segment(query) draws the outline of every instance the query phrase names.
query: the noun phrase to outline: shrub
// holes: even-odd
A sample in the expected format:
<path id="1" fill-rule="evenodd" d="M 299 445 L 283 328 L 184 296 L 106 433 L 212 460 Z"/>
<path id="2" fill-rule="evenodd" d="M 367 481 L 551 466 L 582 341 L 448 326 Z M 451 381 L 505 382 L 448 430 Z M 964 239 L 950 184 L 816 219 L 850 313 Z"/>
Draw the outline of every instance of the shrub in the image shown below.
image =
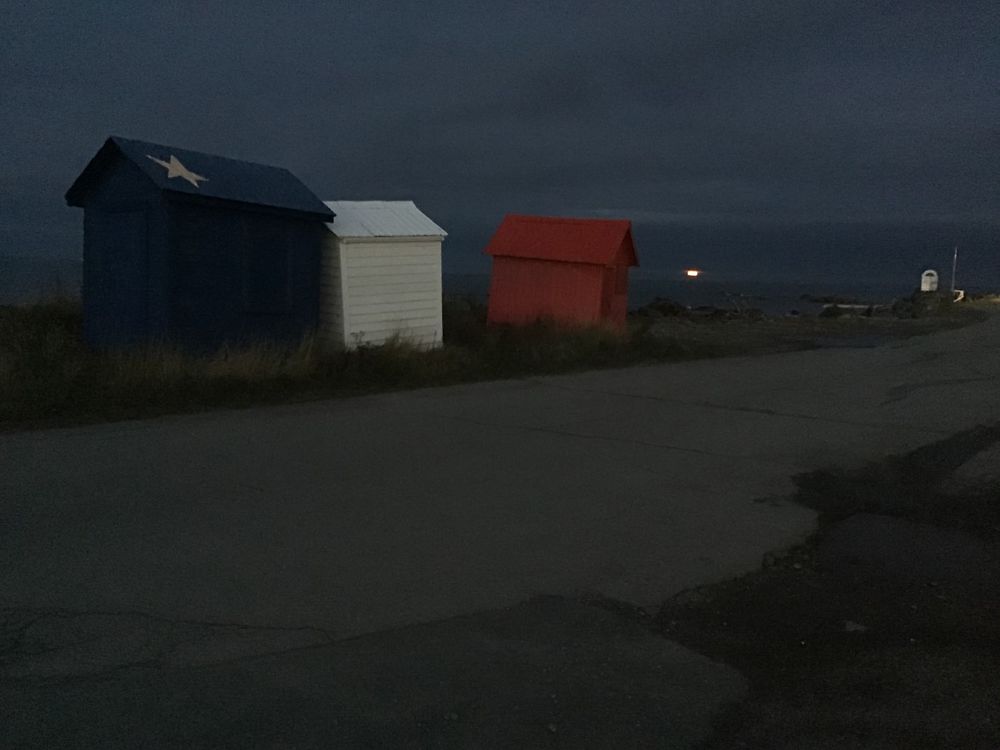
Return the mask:
<path id="1" fill-rule="evenodd" d="M 692 352 L 673 341 L 654 337 L 643 325 L 634 323 L 624 332 L 603 326 L 571 327 L 544 320 L 525 326 L 486 326 L 486 305 L 469 298 L 445 298 L 443 307 L 445 338 L 443 347 L 427 350 L 395 337 L 380 346 L 364 346 L 352 351 L 325 351 L 316 337 L 308 337 L 295 347 L 263 343 L 246 346 L 224 346 L 212 354 L 194 355 L 167 344 L 154 344 L 126 351 L 94 352 L 82 345 L 80 304 L 62 299 L 32 306 L 0 308 L 0 422 L 16 423 L 52 419 L 113 419 L 213 407 L 222 407 L 400 388 L 417 387 L 618 365 L 691 356 Z"/>

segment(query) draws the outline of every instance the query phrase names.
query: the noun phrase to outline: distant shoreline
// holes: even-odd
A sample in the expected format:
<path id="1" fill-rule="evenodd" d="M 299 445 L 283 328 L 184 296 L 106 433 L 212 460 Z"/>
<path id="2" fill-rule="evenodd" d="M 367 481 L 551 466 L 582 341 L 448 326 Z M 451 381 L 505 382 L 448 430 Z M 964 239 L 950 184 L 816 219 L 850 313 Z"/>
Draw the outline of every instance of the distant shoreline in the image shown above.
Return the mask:
<path id="1" fill-rule="evenodd" d="M 887 304 L 914 291 L 916 279 L 912 283 L 862 282 L 838 280 L 805 282 L 788 282 L 763 280 L 717 281 L 706 279 L 691 281 L 645 271 L 632 275 L 629 291 L 629 308 L 635 309 L 662 296 L 685 306 L 742 307 L 756 308 L 770 315 L 782 315 L 794 311 L 805 314 L 815 313 L 822 309 L 821 298 L 839 297 L 854 299 L 863 304 Z M 0 256 L 0 304 L 27 304 L 59 296 L 76 298 L 80 294 L 82 263 L 78 260 Z M 488 273 L 445 273 L 442 281 L 445 295 L 470 297 L 485 302 L 489 284 Z M 972 293 L 989 291 L 965 285 Z"/>

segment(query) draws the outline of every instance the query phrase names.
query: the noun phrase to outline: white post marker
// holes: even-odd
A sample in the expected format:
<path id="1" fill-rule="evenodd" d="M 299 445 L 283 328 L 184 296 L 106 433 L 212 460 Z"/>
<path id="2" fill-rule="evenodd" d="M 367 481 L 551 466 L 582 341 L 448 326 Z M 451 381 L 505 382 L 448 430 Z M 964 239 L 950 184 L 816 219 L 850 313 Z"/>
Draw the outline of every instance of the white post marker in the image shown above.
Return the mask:
<path id="1" fill-rule="evenodd" d="M 956 289 L 956 274 L 957 268 L 958 248 L 957 244 L 954 248 L 953 259 L 952 273 L 951 284 L 951 291 L 953 295 Z"/>

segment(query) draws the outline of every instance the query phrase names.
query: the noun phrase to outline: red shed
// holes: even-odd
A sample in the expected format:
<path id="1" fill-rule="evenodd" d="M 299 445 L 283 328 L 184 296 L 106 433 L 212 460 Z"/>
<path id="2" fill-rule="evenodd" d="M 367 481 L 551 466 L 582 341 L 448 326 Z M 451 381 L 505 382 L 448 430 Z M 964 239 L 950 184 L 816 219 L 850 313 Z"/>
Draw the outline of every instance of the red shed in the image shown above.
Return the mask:
<path id="1" fill-rule="evenodd" d="M 605 321 L 624 328 L 627 306 L 628 268 L 638 265 L 631 232 L 631 223 L 627 220 L 586 219 L 507 215 L 485 250 L 493 259 L 489 298 L 488 321 L 492 323 L 527 323 L 544 318 L 569 323 L 591 324 Z"/>

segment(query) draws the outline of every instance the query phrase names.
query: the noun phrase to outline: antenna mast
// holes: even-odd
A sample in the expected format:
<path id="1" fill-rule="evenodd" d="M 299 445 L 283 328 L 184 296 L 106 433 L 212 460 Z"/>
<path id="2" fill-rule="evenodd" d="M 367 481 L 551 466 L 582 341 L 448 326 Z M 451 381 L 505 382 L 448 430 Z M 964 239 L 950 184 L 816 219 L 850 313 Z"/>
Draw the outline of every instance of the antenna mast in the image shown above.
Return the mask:
<path id="1" fill-rule="evenodd" d="M 951 284 L 951 288 L 952 296 L 954 296 L 956 285 L 956 276 L 958 253 L 958 247 L 957 244 L 954 248 L 952 271 Z"/>

